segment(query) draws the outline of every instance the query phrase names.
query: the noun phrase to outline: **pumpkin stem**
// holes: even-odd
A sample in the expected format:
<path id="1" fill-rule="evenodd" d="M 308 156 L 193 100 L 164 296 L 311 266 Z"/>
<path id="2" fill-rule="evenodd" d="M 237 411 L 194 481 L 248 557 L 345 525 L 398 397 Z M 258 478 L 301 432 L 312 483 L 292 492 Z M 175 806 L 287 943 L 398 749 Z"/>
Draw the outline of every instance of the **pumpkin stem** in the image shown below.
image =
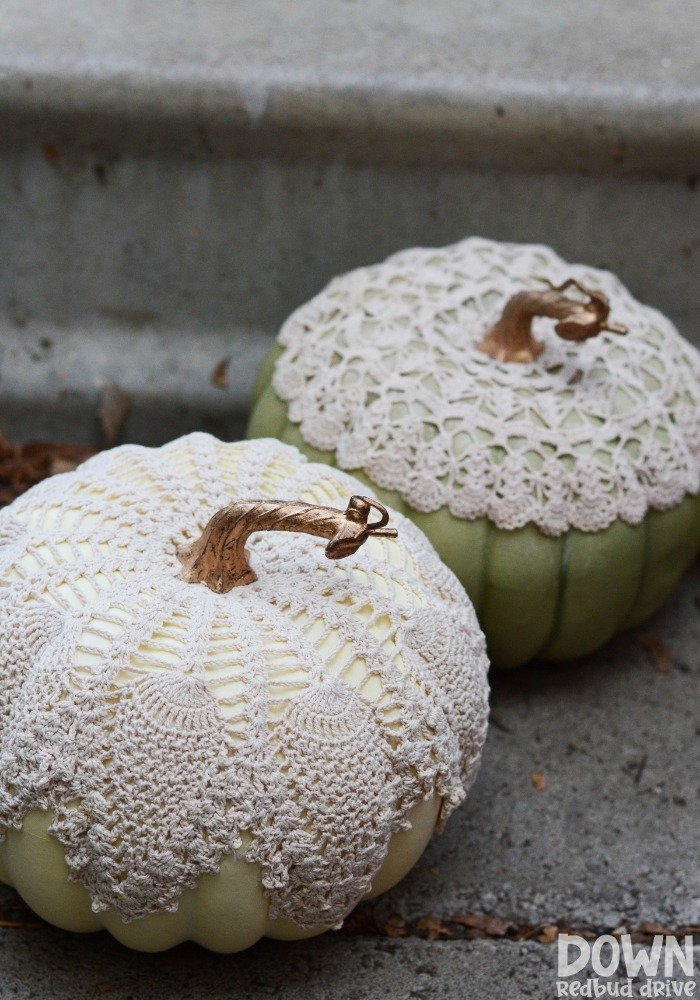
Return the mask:
<path id="1" fill-rule="evenodd" d="M 563 339 L 577 341 L 589 339 L 605 330 L 622 335 L 628 331 L 623 325 L 606 322 L 611 308 L 609 300 L 602 292 L 590 289 L 571 277 L 559 286 L 550 285 L 548 289 L 517 292 L 508 300 L 498 321 L 490 328 L 477 348 L 497 360 L 505 362 L 526 363 L 533 362 L 543 351 L 544 345 L 533 336 L 531 328 L 532 319 L 537 316 L 559 319 L 554 331 Z M 589 302 L 568 298 L 563 292 L 573 286 L 589 298 Z"/>
<path id="2" fill-rule="evenodd" d="M 296 501 L 266 500 L 238 501 L 218 511 L 209 521 L 199 539 L 177 549 L 177 557 L 184 567 L 179 577 L 189 583 L 203 582 L 214 592 L 223 594 L 238 586 L 251 583 L 258 578 L 248 562 L 245 546 L 248 536 L 257 531 L 270 530 L 300 532 L 330 539 L 324 552 L 329 559 L 339 559 L 353 554 L 370 536 L 392 538 L 397 536 L 396 529 L 387 527 L 389 516 L 387 510 L 376 500 L 356 495 L 351 498 L 345 511 Z M 373 508 L 380 513 L 380 520 L 369 523 L 369 517 Z"/>

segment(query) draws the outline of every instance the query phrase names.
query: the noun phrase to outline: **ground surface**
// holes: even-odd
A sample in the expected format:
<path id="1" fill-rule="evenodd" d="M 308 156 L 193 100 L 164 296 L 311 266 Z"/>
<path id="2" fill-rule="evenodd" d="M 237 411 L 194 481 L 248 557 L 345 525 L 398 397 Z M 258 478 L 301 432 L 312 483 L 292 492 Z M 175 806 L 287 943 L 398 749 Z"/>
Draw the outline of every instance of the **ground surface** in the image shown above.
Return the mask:
<path id="1" fill-rule="evenodd" d="M 132 399 L 121 438 L 155 445 L 197 427 L 231 438 L 242 434 L 255 371 L 283 319 L 335 275 L 410 245 L 441 245 L 472 235 L 552 245 L 564 258 L 612 268 L 639 298 L 659 307 L 698 345 L 700 78 L 697 56 L 700 25 L 695 0 L 524 3 L 520 0 L 237 0 L 111 0 L 5 0 L 0 21 L 0 391 L 0 429 L 13 444 L 0 446 L 0 500 L 75 455 L 15 450 L 15 443 L 35 438 L 104 445 L 111 434 L 96 414 L 115 382 Z M 556 997 L 556 930 L 629 932 L 646 942 L 655 926 L 670 932 L 700 927 L 700 711 L 700 568 L 694 569 L 660 616 L 579 664 L 533 667 L 493 679 L 493 718 L 481 775 L 469 799 L 401 886 L 348 920 L 346 930 L 290 946 L 266 941 L 241 956 L 216 956 L 190 945 L 156 956 L 130 954 L 105 934 L 80 938 L 47 927 L 25 910 L 11 890 L 0 887 L 0 998 L 76 1000 L 110 994 L 119 1000 L 278 996 L 293 1000 L 511 1000 Z"/>

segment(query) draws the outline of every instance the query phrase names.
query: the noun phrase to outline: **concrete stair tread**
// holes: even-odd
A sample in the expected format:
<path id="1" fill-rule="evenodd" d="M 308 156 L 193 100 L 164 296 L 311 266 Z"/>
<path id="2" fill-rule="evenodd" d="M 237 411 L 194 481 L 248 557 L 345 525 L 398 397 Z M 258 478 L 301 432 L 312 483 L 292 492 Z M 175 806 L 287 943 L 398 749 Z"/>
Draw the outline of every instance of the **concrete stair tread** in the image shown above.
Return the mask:
<path id="1" fill-rule="evenodd" d="M 694 0 L 668 0 L 663 4 L 640 4 L 634 0 L 577 4 L 553 0 L 524 5 L 517 0 L 405 2 L 390 0 L 348 0 L 344 2 L 265 0 L 244 3 L 119 0 L 104 6 L 96 0 L 5 1 L 0 29 L 0 112 L 23 119 L 60 120 L 64 135 L 72 130 L 86 141 L 107 141 L 115 119 L 132 122 L 134 144 L 154 142 L 176 142 L 204 152 L 279 150 L 283 138 L 286 156 L 330 151 L 352 158 L 486 165 L 680 174 L 696 172 L 700 147 L 700 17 Z"/>

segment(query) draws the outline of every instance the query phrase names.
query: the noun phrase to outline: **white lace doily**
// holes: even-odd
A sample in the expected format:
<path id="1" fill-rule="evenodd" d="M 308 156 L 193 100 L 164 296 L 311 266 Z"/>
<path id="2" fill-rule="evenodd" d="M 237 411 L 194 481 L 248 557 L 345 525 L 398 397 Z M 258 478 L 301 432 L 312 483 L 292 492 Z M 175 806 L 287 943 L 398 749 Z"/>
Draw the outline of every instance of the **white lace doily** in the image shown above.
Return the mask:
<path id="1" fill-rule="evenodd" d="M 52 833 L 62 841 L 72 874 L 89 889 L 96 912 L 113 906 L 126 920 L 177 908 L 178 896 L 252 835 L 246 857 L 260 866 L 272 917 L 288 917 L 301 926 L 338 922 L 366 892 L 413 805 L 436 794 L 443 798 L 442 821 L 462 799 L 478 768 L 488 713 L 484 638 L 464 592 L 416 528 L 399 515 L 391 515 L 399 540 L 372 538 L 353 556 L 336 563 L 324 558 L 324 539 L 280 532 L 252 535 L 249 546 L 258 581 L 222 595 L 180 579 L 176 547 L 198 535 L 214 511 L 238 498 L 279 497 L 344 508 L 351 494 L 365 491 L 345 473 L 306 462 L 294 448 L 269 440 L 227 445 L 197 433 L 157 450 L 128 445 L 96 456 L 74 472 L 48 479 L 0 512 L 0 836 L 36 808 L 53 811 Z"/>
<path id="2" fill-rule="evenodd" d="M 553 537 L 572 527 L 599 532 L 618 518 L 637 525 L 649 508 L 668 510 L 700 489 L 700 356 L 659 312 L 636 301 L 612 273 L 566 263 L 545 246 L 501 244 L 473 237 L 446 249 L 411 249 L 333 280 L 323 292 L 295 312 L 284 325 L 278 339 L 284 350 L 276 365 L 272 385 L 307 444 L 334 452 L 340 468 L 364 471 L 379 487 L 397 491 L 412 508 L 428 513 L 445 506 L 458 518 L 487 517 L 499 527 L 513 529 L 531 522 Z M 475 348 L 515 292 L 556 285 L 571 277 L 606 294 L 611 302 L 610 320 L 628 326 L 627 336 L 604 333 L 584 343 L 566 343 L 554 333 L 551 319 L 535 319 L 532 332 L 547 345 L 539 358 L 530 364 L 499 363 Z"/>

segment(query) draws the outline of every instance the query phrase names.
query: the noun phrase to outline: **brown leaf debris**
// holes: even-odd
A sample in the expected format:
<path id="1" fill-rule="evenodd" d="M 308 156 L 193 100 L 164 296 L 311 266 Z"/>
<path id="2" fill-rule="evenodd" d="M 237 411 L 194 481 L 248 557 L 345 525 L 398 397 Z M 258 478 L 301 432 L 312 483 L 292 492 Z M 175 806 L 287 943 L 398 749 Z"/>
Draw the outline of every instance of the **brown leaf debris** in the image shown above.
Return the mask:
<path id="1" fill-rule="evenodd" d="M 108 383 L 102 387 L 98 401 L 97 414 L 104 439 L 105 447 L 110 448 L 115 445 L 131 405 L 131 396 L 116 383 Z"/>
<path id="2" fill-rule="evenodd" d="M 512 922 L 506 919 L 488 914 L 468 913 L 457 913 L 452 916 L 451 920 L 456 923 L 468 928 L 479 931 L 486 937 L 502 937 L 512 930 L 513 926 Z"/>
<path id="3" fill-rule="evenodd" d="M 673 659 L 671 654 L 663 639 L 657 634 L 649 633 L 639 638 L 639 644 L 647 650 L 658 673 L 663 674 L 668 674 L 673 665 Z"/>
<path id="4" fill-rule="evenodd" d="M 531 781 L 533 788 L 537 791 L 541 792 L 545 790 L 547 786 L 546 784 L 546 780 L 543 774 L 539 772 L 534 772 L 531 776 Z"/>
<path id="5" fill-rule="evenodd" d="M 10 503 L 29 488 L 49 476 L 59 473 L 73 470 L 84 460 L 97 452 L 90 446 L 56 442 L 32 442 L 21 444 L 10 444 L 0 433 L 0 505 Z"/>
<path id="6" fill-rule="evenodd" d="M 385 921 L 380 930 L 385 935 L 391 938 L 397 938 L 406 936 L 408 932 L 406 921 L 398 915 L 392 915 Z"/>
<path id="7" fill-rule="evenodd" d="M 430 941 L 445 938 L 451 938 L 453 936 L 448 925 L 435 915 L 430 914 L 419 919 L 416 924 L 416 929 L 420 936 L 424 936 Z"/>
<path id="8" fill-rule="evenodd" d="M 213 385 L 219 388 L 224 389 L 228 388 L 228 367 L 231 359 L 227 357 L 221 360 L 214 368 L 211 374 L 210 379 Z"/>
<path id="9" fill-rule="evenodd" d="M 545 945 L 555 944 L 559 934 L 578 935 L 587 940 L 595 940 L 601 933 L 612 933 L 608 927 L 601 926 L 572 926 L 567 923 L 518 924 L 512 920 L 494 914 L 460 912 L 444 918 L 432 913 L 412 920 L 407 920 L 397 914 L 380 918 L 381 906 L 366 901 L 359 905 L 344 922 L 341 933 L 347 936 L 422 938 L 431 941 L 448 939 L 502 938 L 513 941 L 533 940 Z M 616 927 L 612 934 L 629 933 L 634 943 L 651 943 L 655 934 L 674 935 L 679 938 L 700 933 L 700 927 L 688 926 L 669 928 L 647 920 L 638 927 L 630 927 L 626 924 Z"/>

